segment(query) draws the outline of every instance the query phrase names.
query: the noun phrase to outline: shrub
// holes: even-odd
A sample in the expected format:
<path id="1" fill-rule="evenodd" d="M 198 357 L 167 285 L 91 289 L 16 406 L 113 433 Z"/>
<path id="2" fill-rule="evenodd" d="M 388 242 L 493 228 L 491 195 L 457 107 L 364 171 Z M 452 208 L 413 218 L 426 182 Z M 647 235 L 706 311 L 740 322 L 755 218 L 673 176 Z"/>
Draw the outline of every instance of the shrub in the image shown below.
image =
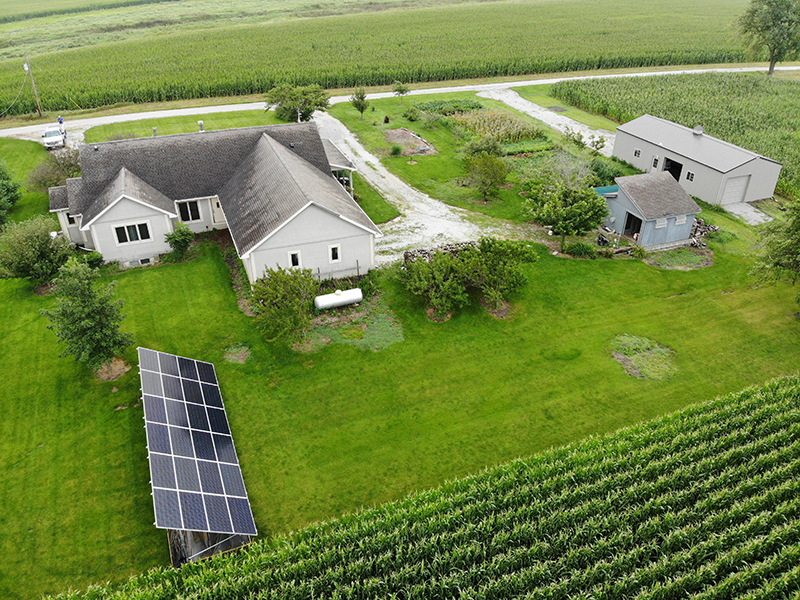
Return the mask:
<path id="1" fill-rule="evenodd" d="M 577 258 L 585 258 L 594 259 L 598 256 L 594 245 L 585 242 L 580 241 L 572 243 L 566 244 L 564 251 L 565 253 Z"/>
<path id="2" fill-rule="evenodd" d="M 13 181 L 11 175 L 4 162 L 0 161 L 0 225 L 4 224 L 8 219 L 8 215 L 16 202 L 21 198 L 20 184 Z"/>
<path id="3" fill-rule="evenodd" d="M 461 149 L 466 156 L 477 156 L 485 153 L 496 157 L 500 157 L 504 155 L 504 150 L 499 140 L 493 136 L 486 136 L 471 140 Z"/>
<path id="4" fill-rule="evenodd" d="M 251 299 L 251 306 L 256 315 L 256 323 L 269 341 L 290 341 L 297 338 L 308 325 L 310 321 L 310 313 L 314 298 L 319 288 L 319 283 L 314 277 L 311 269 L 284 269 L 278 266 L 274 269 L 266 269 L 263 277 L 257 280 L 252 288 Z"/>
<path id="5" fill-rule="evenodd" d="M 32 170 L 28 176 L 26 184 L 28 189 L 35 192 L 45 192 L 51 187 L 65 185 L 67 178 L 80 176 L 81 172 L 79 151 L 75 148 L 67 147 L 60 150 L 51 152 Z"/>
<path id="6" fill-rule="evenodd" d="M 97 269 L 104 265 L 105 263 L 103 256 L 99 252 L 95 251 L 90 251 L 92 252 L 84 253 L 79 255 L 81 261 L 88 265 L 91 269 Z"/>
<path id="7" fill-rule="evenodd" d="M 0 276 L 9 277 L 29 278 L 37 283 L 49 282 L 67 261 L 70 255 L 69 240 L 62 236 L 51 237 L 53 222 L 48 216 L 39 215 L 31 219 L 17 223 L 9 223 L 0 234 Z"/>
<path id="8" fill-rule="evenodd" d="M 409 106 L 403 115 L 406 119 L 412 122 L 418 121 L 420 117 L 420 110 L 415 106 Z"/>
<path id="9" fill-rule="evenodd" d="M 194 239 L 194 234 L 187 225 L 180 221 L 175 224 L 173 231 L 165 234 L 165 239 L 172 249 L 172 253 L 175 259 L 180 260 L 184 257 L 189 247 Z"/>
<path id="10" fill-rule="evenodd" d="M 391 156 L 400 156 L 402 153 L 402 147 L 397 144 L 393 144 L 390 151 Z"/>
<path id="11" fill-rule="evenodd" d="M 613 259 L 615 255 L 614 249 L 610 247 L 603 247 L 597 249 L 597 255 L 603 258 L 609 259 Z"/>
<path id="12" fill-rule="evenodd" d="M 500 186 L 504 184 L 508 175 L 511 170 L 508 164 L 499 158 L 491 155 L 484 151 L 480 154 L 476 156 L 469 156 L 465 158 L 464 162 L 470 184 L 477 188 L 482 195 L 484 201 L 488 201 L 489 196 L 496 194 Z"/>
<path id="13" fill-rule="evenodd" d="M 648 255 L 648 254 L 644 247 L 636 245 L 632 248 L 631 253 L 632 256 L 639 259 L 645 259 Z"/>
<path id="14" fill-rule="evenodd" d="M 597 187 L 614 185 L 616 177 L 624 176 L 629 173 L 620 162 L 597 156 L 588 164 L 595 178 L 595 183 Z"/>

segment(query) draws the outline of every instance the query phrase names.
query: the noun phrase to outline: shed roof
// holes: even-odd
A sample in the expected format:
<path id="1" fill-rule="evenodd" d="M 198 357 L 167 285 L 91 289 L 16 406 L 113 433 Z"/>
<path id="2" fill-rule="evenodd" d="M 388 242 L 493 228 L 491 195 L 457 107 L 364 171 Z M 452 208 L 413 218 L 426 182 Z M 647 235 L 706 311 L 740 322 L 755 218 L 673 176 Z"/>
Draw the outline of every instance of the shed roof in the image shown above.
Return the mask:
<path id="1" fill-rule="evenodd" d="M 617 127 L 617 130 L 656 145 L 723 173 L 727 172 L 746 163 L 760 158 L 773 162 L 778 162 L 730 143 L 670 121 L 649 115 L 644 115 Z"/>
<path id="2" fill-rule="evenodd" d="M 684 189 L 678 184 L 668 171 L 619 177 L 615 179 L 620 189 L 634 204 L 640 211 L 645 220 L 653 220 L 670 216 L 695 214 L 702 212 L 700 208 Z"/>

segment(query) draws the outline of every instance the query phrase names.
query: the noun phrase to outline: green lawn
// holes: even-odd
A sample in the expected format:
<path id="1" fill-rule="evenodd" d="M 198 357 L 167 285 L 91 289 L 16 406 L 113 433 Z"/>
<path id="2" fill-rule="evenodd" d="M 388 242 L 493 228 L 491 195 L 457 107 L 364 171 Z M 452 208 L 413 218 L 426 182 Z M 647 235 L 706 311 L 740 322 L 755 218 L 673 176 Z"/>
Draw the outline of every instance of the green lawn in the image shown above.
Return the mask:
<path id="1" fill-rule="evenodd" d="M 403 327 L 405 340 L 378 352 L 337 344 L 308 355 L 280 350 L 264 342 L 237 306 L 223 259 L 215 246 L 202 246 L 199 257 L 188 263 L 128 271 L 115 276 L 118 296 L 125 300 L 126 326 L 140 345 L 211 361 L 216 365 L 260 535 L 289 531 L 314 521 L 400 497 L 506 460 L 640 421 L 797 369 L 794 349 L 800 341 L 794 288 L 784 285 L 754 289 L 748 272 L 753 241 L 752 230 L 726 214 L 708 215 L 733 234 L 730 254 L 717 244 L 714 267 L 693 271 L 659 270 L 632 259 L 585 261 L 551 257 L 542 248 L 540 261 L 526 268 L 531 282 L 516 299 L 510 320 L 496 320 L 476 306 L 463 311 L 444 324 L 430 322 L 419 303 L 405 295 L 389 271 L 381 277 L 384 299 Z M 99 383 L 69 358 L 58 358 L 56 341 L 38 311 L 52 304 L 52 298 L 36 296 L 24 281 L 0 280 L 0 372 L 5 373 L 0 431 L 2 524 L 6 534 L 0 544 L 0 597 L 25 598 L 124 576 L 167 561 L 166 536 L 154 527 L 134 348 L 124 356 L 135 367 L 116 383 Z M 623 333 L 649 338 L 675 351 L 676 376 L 661 382 L 627 377 L 610 355 L 611 340 Z M 244 365 L 222 360 L 225 348 L 244 345 L 252 350 Z"/>
<path id="2" fill-rule="evenodd" d="M 392 205 L 388 204 L 378 192 L 372 188 L 357 172 L 353 172 L 353 184 L 356 197 L 360 206 L 370 217 L 374 223 L 379 224 L 387 222 L 395 218 L 400 214 Z"/>
<path id="3" fill-rule="evenodd" d="M 15 140 L 6 138 L 0 138 L 0 159 L 5 162 L 15 181 L 23 183 L 22 197 L 12 211 L 10 217 L 10 221 L 22 221 L 39 214 L 46 214 L 49 209 L 49 199 L 47 193 L 40 193 L 28 192 L 24 186 L 24 182 L 29 171 L 42 161 L 47 154 L 47 150 L 40 144 L 35 142 Z M 54 215 L 54 229 L 57 221 Z"/>
<path id="4" fill-rule="evenodd" d="M 570 105 L 550 95 L 551 83 L 531 86 L 517 87 L 512 89 L 523 98 L 540 106 L 551 109 L 556 108 L 558 113 L 566 117 L 586 125 L 595 129 L 603 129 L 612 131 L 616 131 L 618 123 L 603 116 L 590 113 Z"/>
<path id="5" fill-rule="evenodd" d="M 432 128 L 426 128 L 424 120 L 410 121 L 403 116 L 416 99 L 407 97 L 401 102 L 395 97 L 370 101 L 370 107 L 361 119 L 359 113 L 348 103 L 335 104 L 328 111 L 347 126 L 370 152 L 381 158 L 387 169 L 417 189 L 449 204 L 482 213 L 493 217 L 522 222 L 529 220 L 513 174 L 509 179 L 508 189 L 501 189 L 497 197 L 486 203 L 475 189 L 459 185 L 458 181 L 466 174 L 457 155 L 460 145 L 449 128 L 439 124 Z M 406 157 L 389 155 L 393 144 L 384 137 L 387 130 L 401 127 L 409 129 L 430 143 L 438 153 L 434 155 Z M 459 92 L 426 96 L 418 102 L 455 99 L 465 99 L 478 100 L 487 108 L 503 110 L 532 121 L 529 117 L 511 109 L 505 104 L 483 98 L 478 98 L 474 92 Z M 388 115 L 389 123 L 383 122 Z"/>

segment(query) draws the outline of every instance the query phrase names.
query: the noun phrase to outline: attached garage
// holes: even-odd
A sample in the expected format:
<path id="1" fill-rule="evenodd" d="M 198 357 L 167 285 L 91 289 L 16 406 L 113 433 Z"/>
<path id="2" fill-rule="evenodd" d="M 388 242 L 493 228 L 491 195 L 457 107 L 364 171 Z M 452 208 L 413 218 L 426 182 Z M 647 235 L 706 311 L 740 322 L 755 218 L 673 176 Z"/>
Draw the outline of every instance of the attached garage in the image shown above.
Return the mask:
<path id="1" fill-rule="evenodd" d="M 687 193 L 711 204 L 729 205 L 742 202 L 749 202 L 773 197 L 782 165 L 773 160 L 706 134 L 701 127 L 689 128 L 648 114 L 617 127 L 613 155 L 648 173 L 668 172 Z"/>

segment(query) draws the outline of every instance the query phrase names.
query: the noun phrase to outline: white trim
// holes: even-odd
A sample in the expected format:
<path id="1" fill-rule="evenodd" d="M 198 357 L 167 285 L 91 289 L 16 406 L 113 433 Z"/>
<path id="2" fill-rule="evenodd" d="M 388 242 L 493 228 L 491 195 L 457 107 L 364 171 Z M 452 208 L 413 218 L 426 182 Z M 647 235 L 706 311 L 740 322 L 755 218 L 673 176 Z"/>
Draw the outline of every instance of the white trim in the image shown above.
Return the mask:
<path id="1" fill-rule="evenodd" d="M 665 217 L 666 218 L 660 218 L 656 219 L 655 228 L 663 228 L 667 226 L 667 221 L 669 220 Z"/>
<path id="2" fill-rule="evenodd" d="M 98 253 L 103 254 L 100 247 L 99 240 L 99 236 L 96 235 L 96 226 L 92 225 L 89 231 L 91 235 L 92 239 L 92 244 L 94 248 Z M 84 234 L 84 239 L 88 244 L 88 240 L 85 237 L 85 232 Z"/>
<path id="3" fill-rule="evenodd" d="M 342 261 L 341 252 L 341 242 L 336 244 L 330 245 L 328 247 L 328 254 L 329 264 L 339 263 Z M 337 257 L 336 259 L 333 259 L 333 249 L 336 249 Z"/>
<path id="4" fill-rule="evenodd" d="M 291 251 L 291 250 L 287 251 L 288 269 L 303 269 L 301 250 Z M 292 255 L 295 255 L 296 253 L 298 260 L 298 265 L 292 265 Z"/>
<path id="5" fill-rule="evenodd" d="M 112 208 L 118 204 L 122 199 L 126 199 L 144 206 L 158 211 L 169 216 L 171 218 L 177 218 L 178 214 L 174 214 L 157 207 L 129 196 L 125 194 L 121 194 L 118 198 L 111 203 L 89 222 L 82 226 L 81 229 L 85 230 L 92 225 L 102 216 Z"/>
<path id="6" fill-rule="evenodd" d="M 151 224 L 149 219 L 142 221 L 136 221 L 120 224 L 118 223 L 110 225 L 116 246 L 118 247 L 123 246 L 135 245 L 143 243 L 149 243 L 154 241 Z M 129 240 L 125 242 L 119 242 L 117 231 L 118 228 L 125 228 L 126 236 L 128 238 L 127 227 L 135 226 L 137 231 L 137 236 L 139 233 L 139 226 L 143 224 L 147 226 L 149 236 L 147 239 Z"/>
<path id="7" fill-rule="evenodd" d="M 677 215 L 675 218 L 675 224 L 678 225 L 682 225 L 686 223 L 687 219 L 687 215 Z"/>

